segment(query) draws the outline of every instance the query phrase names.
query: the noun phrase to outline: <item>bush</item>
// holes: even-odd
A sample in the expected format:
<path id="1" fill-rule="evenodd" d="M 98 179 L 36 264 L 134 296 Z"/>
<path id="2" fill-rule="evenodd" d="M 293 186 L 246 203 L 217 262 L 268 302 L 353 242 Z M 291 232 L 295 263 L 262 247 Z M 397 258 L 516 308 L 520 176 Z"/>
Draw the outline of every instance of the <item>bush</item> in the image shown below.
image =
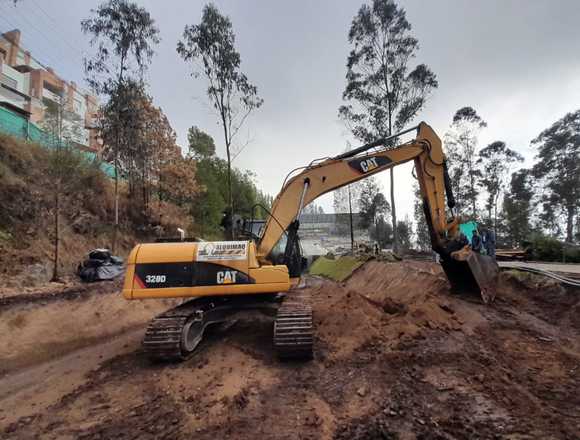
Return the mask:
<path id="1" fill-rule="evenodd" d="M 528 259 L 539 261 L 554 261 L 561 262 L 565 260 L 568 263 L 580 263 L 580 247 L 576 246 L 565 245 L 564 242 L 552 237 L 546 236 L 542 234 L 533 234 L 528 240 L 523 243 L 526 253 Z"/>

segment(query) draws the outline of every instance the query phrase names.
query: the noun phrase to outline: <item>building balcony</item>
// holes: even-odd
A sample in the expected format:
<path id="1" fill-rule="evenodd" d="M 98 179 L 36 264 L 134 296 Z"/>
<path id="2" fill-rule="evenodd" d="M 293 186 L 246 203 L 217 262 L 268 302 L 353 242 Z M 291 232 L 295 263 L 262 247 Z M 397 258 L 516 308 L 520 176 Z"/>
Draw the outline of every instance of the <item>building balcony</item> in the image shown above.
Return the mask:
<path id="1" fill-rule="evenodd" d="M 9 87 L 4 84 L 0 84 L 0 105 L 11 109 L 23 114 L 28 115 L 29 111 L 30 97 L 19 92 Z"/>
<path id="2" fill-rule="evenodd" d="M 2 63 L 0 66 L 0 82 L 4 85 L 17 92 L 24 95 L 29 95 L 30 79 L 30 75 L 26 73 L 22 73 L 6 64 Z"/>
<path id="3" fill-rule="evenodd" d="M 60 104 L 61 102 L 61 96 L 60 96 L 56 93 L 46 88 L 43 88 L 42 93 L 42 97 L 50 100 L 56 103 Z"/>

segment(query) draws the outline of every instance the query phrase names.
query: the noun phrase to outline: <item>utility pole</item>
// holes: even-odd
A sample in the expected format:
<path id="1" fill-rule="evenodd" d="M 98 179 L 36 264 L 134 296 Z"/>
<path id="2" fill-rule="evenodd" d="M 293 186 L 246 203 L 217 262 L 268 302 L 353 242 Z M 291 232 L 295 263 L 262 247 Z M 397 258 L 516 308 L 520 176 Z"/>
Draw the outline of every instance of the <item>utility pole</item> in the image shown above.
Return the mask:
<path id="1" fill-rule="evenodd" d="M 351 194 L 350 185 L 348 185 L 347 188 L 348 192 L 349 210 L 349 221 L 350 225 L 351 245 L 351 250 L 354 255 L 354 241 L 353 222 L 352 205 L 351 198 Z"/>

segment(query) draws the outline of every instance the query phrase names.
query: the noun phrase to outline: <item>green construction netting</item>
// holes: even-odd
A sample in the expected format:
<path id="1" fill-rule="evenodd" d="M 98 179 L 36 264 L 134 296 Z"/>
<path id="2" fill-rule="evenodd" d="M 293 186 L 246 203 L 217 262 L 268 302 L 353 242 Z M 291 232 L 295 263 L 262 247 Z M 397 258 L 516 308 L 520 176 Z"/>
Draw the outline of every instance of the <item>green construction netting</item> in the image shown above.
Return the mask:
<path id="1" fill-rule="evenodd" d="M 467 238 L 470 242 L 471 244 L 471 239 L 473 235 L 473 231 L 478 229 L 477 223 L 474 221 L 470 221 L 465 223 L 460 224 L 460 230 Z"/>
<path id="2" fill-rule="evenodd" d="M 34 124 L 30 122 L 25 118 L 0 106 L 0 131 L 21 139 L 37 143 L 47 148 L 54 148 L 58 146 L 58 141 Z M 83 152 L 82 153 L 88 161 L 99 161 L 99 165 L 102 171 L 113 179 L 115 174 L 114 166 L 107 162 L 101 161 L 97 158 L 96 154 L 92 152 Z"/>

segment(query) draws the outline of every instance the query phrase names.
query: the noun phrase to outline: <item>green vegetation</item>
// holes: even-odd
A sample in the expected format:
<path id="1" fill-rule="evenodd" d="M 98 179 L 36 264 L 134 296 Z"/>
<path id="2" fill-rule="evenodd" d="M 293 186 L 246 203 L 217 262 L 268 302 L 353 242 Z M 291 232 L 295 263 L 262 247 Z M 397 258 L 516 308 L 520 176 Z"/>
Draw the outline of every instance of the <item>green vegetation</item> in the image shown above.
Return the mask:
<path id="1" fill-rule="evenodd" d="M 561 240 L 538 233 L 536 233 L 531 235 L 528 241 L 524 241 L 524 246 L 528 258 L 537 261 L 549 261 L 573 263 L 580 263 L 580 247 L 576 246 L 565 245 Z"/>
<path id="2" fill-rule="evenodd" d="M 216 156 L 215 151 L 216 150 L 213 138 L 196 127 L 191 127 L 189 131 L 189 156 L 196 161 L 196 179 L 200 189 L 192 204 L 192 213 L 196 233 L 205 238 L 220 238 L 222 222 L 225 213 L 228 209 L 228 165 L 227 161 Z M 234 213 L 245 218 L 265 218 L 266 212 L 261 209 L 256 209 L 252 212 L 254 205 L 259 204 L 269 209 L 272 201 L 270 197 L 259 191 L 254 183 L 254 174 L 249 171 L 243 171 L 234 167 L 231 171 L 231 177 L 232 185 L 235 190 L 233 202 Z"/>
<path id="3" fill-rule="evenodd" d="M 310 266 L 309 273 L 312 275 L 317 275 L 329 278 L 341 282 L 345 280 L 358 268 L 366 261 L 350 256 L 344 256 L 337 259 L 332 259 L 325 257 L 320 257 Z"/>
<path id="4" fill-rule="evenodd" d="M 12 235 L 11 233 L 4 230 L 0 229 L 0 241 L 8 241 L 12 239 Z"/>

